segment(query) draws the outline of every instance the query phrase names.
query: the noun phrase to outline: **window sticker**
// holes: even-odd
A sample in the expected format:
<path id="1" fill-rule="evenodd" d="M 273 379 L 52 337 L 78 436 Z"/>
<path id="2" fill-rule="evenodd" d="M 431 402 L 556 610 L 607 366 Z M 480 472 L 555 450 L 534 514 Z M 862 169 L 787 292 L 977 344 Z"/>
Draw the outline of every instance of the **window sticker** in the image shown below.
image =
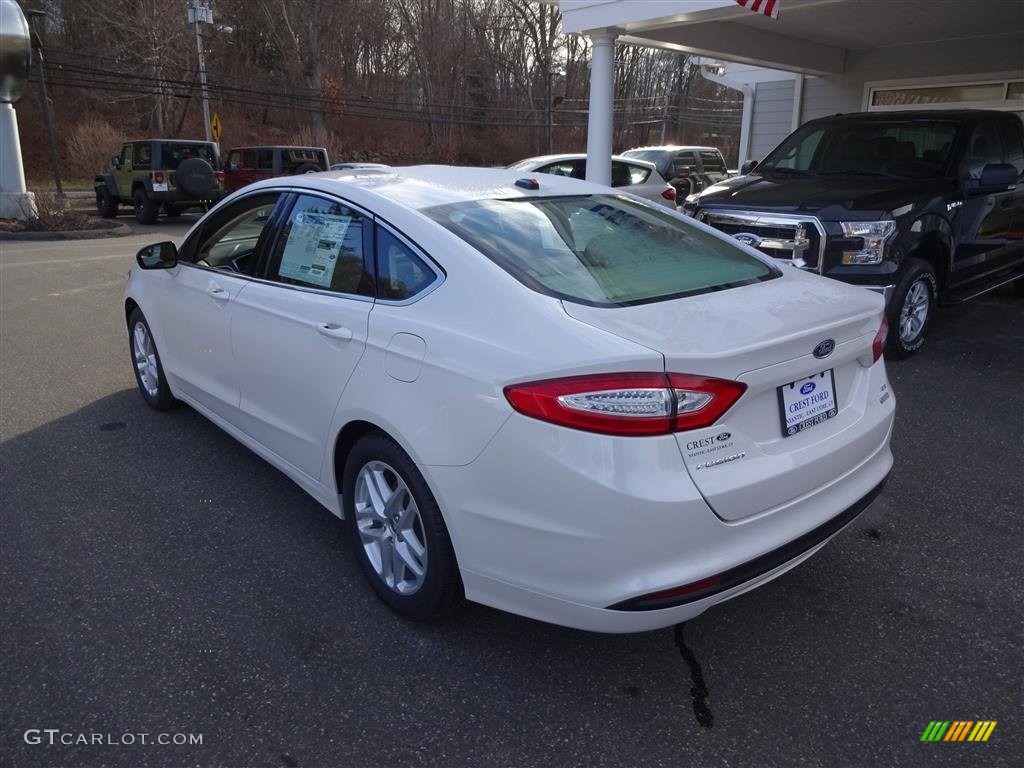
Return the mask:
<path id="1" fill-rule="evenodd" d="M 310 212 L 299 212 L 295 217 L 289 233 L 278 272 L 280 276 L 294 279 L 325 288 L 330 288 L 338 259 L 345 244 L 346 234 L 353 217 L 349 215 L 339 215 Z"/>

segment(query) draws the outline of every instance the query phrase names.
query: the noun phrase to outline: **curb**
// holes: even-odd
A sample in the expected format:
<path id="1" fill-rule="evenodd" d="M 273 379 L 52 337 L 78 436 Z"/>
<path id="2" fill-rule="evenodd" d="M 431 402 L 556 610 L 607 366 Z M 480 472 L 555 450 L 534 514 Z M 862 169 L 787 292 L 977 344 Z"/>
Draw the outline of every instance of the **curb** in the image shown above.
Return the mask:
<path id="1" fill-rule="evenodd" d="M 0 242 L 7 241 L 51 241 L 95 239 L 127 236 L 133 234 L 132 228 L 125 223 L 112 223 L 112 225 L 101 229 L 56 231 L 0 232 Z"/>

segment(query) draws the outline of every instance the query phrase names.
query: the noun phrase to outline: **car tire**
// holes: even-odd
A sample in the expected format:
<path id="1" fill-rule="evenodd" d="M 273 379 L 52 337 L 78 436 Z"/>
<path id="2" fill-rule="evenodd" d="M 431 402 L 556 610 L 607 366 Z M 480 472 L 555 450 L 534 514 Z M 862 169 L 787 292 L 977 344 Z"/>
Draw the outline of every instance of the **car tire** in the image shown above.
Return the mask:
<path id="1" fill-rule="evenodd" d="M 314 164 L 307 163 L 299 166 L 294 171 L 293 175 L 298 175 L 321 172 L 323 169 Z"/>
<path id="2" fill-rule="evenodd" d="M 439 507 L 424 478 L 408 455 L 391 438 L 374 433 L 361 438 L 349 453 L 343 472 L 342 503 L 346 528 L 361 568 L 379 598 L 398 614 L 410 620 L 423 621 L 435 620 L 456 610 L 464 601 L 463 587 L 453 547 Z"/>
<path id="3" fill-rule="evenodd" d="M 905 358 L 917 352 L 923 345 L 937 308 L 938 280 L 934 269 L 928 262 L 915 258 L 908 258 L 904 262 L 888 308 L 889 333 L 886 348 L 886 357 L 893 359 Z"/>
<path id="4" fill-rule="evenodd" d="M 106 187 L 100 187 L 96 189 L 96 203 L 98 214 L 103 218 L 115 218 L 118 214 L 118 201 L 110 192 Z"/>
<path id="5" fill-rule="evenodd" d="M 147 225 L 153 224 L 157 221 L 159 214 L 159 203 L 149 198 L 144 189 L 140 187 L 133 193 L 133 201 L 136 219 L 141 223 Z"/>
<path id="6" fill-rule="evenodd" d="M 157 348 L 147 321 L 141 310 L 137 306 L 131 313 L 128 320 L 130 354 L 139 391 L 143 398 L 149 406 L 157 410 L 169 410 L 181 404 L 172 394 L 168 385 Z"/>

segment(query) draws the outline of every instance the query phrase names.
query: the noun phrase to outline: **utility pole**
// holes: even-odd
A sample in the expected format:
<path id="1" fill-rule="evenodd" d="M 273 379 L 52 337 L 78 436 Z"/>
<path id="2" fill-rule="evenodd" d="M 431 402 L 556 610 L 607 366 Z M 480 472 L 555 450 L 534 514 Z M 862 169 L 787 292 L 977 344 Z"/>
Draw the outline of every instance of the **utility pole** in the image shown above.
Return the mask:
<path id="1" fill-rule="evenodd" d="M 213 13 L 208 4 L 208 0 L 189 0 L 188 9 L 188 23 L 194 27 L 196 38 L 198 61 L 198 65 L 206 142 L 212 141 L 205 59 L 205 53 L 203 41 L 202 24 L 213 24 Z"/>
<path id="2" fill-rule="evenodd" d="M 547 113 L 546 118 L 548 154 L 553 154 L 554 141 L 553 136 L 553 111 L 554 107 L 553 98 L 553 74 L 552 67 L 549 65 L 546 70 L 546 97 Z"/>
<path id="3" fill-rule="evenodd" d="M 42 44 L 37 25 L 41 23 L 46 17 L 46 12 L 39 10 L 31 10 L 27 12 L 31 26 L 35 27 L 32 31 L 31 37 L 37 65 L 37 74 L 40 98 L 48 142 L 51 166 L 58 202 L 63 205 L 66 199 L 62 186 L 59 162 L 52 113 L 51 103 L 46 91 L 44 61 Z"/>

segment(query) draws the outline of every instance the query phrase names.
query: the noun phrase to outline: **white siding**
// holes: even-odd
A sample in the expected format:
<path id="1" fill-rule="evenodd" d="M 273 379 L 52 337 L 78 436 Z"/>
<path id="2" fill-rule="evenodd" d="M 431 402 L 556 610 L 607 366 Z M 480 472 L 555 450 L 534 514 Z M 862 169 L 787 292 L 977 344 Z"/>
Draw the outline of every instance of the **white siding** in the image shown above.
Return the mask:
<path id="1" fill-rule="evenodd" d="M 794 84 L 792 80 L 758 83 L 755 90 L 749 158 L 760 160 L 791 132 L 792 110 Z"/>

